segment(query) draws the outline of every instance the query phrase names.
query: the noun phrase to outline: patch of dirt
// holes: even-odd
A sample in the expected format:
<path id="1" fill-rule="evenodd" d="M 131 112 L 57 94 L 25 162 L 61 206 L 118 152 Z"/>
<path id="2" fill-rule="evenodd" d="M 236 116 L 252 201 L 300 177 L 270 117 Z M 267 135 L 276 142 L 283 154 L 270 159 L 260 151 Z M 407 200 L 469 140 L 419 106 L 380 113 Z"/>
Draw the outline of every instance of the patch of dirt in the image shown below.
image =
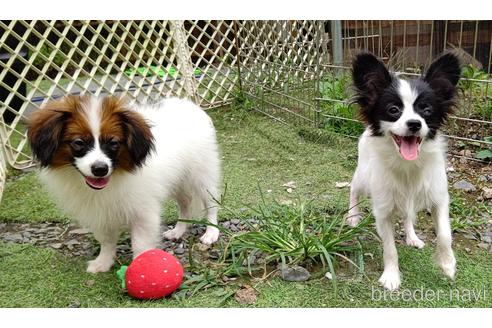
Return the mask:
<path id="1" fill-rule="evenodd" d="M 255 304 L 257 300 L 257 294 L 255 289 L 249 285 L 244 285 L 238 290 L 237 290 L 234 297 L 236 301 L 240 304 L 244 305 L 248 305 Z"/>

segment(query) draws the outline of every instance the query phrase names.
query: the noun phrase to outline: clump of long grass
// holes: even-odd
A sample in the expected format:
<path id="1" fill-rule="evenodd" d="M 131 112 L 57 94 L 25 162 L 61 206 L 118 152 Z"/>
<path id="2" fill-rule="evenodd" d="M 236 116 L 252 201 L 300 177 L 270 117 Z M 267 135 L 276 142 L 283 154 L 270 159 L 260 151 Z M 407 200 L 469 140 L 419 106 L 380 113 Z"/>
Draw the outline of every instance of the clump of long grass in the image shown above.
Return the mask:
<path id="1" fill-rule="evenodd" d="M 303 264 L 308 265 L 321 265 L 329 270 L 334 280 L 336 280 L 335 268 L 339 261 L 346 261 L 363 272 L 363 254 L 360 238 L 372 233 L 366 228 L 370 220 L 366 219 L 354 228 L 345 224 L 344 213 L 340 211 L 327 212 L 313 206 L 313 201 L 305 201 L 299 200 L 288 205 L 280 203 L 274 199 L 267 201 L 261 192 L 261 202 L 257 205 L 248 207 L 254 216 L 254 220 L 248 219 L 242 219 L 243 223 L 249 229 L 232 235 L 224 248 L 223 257 L 224 261 L 229 263 L 226 272 L 230 274 L 252 274 L 258 270 L 266 271 L 267 266 Z"/>

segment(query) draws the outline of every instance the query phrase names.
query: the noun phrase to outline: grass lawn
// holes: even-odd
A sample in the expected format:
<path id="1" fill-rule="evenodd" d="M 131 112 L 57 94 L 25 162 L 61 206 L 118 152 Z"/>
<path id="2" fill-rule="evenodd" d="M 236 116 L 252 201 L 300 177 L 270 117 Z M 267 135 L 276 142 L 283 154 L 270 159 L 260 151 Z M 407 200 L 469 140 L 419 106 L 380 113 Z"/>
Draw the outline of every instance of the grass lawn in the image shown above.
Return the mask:
<path id="1" fill-rule="evenodd" d="M 275 276 L 264 280 L 242 278 L 230 283 L 199 291 L 191 297 L 181 298 L 177 297 L 146 302 L 134 300 L 121 291 L 114 271 L 104 274 L 92 275 L 85 272 L 87 258 L 66 256 L 53 249 L 40 248 L 30 245 L 0 243 L 0 307 L 65 307 L 70 306 L 93 307 L 231 307 L 242 306 L 279 307 L 491 307 L 492 254 L 474 248 L 472 252 L 457 248 L 458 274 L 455 282 L 448 281 L 432 263 L 433 247 L 427 246 L 421 251 L 398 245 L 404 288 L 412 291 L 429 290 L 442 293 L 439 297 L 429 297 L 423 301 L 406 301 L 403 291 L 383 300 L 382 289 L 378 287 L 377 280 L 382 271 L 381 249 L 376 241 L 369 241 L 364 245 L 366 277 L 356 280 L 340 280 L 336 287 L 327 278 L 315 278 L 303 283 L 288 283 Z M 239 210 L 250 204 L 259 202 L 258 186 L 281 202 L 301 198 L 314 198 L 315 207 L 343 209 L 347 207 L 348 188 L 335 189 L 335 182 L 349 181 L 356 164 L 356 144 L 354 140 L 310 136 L 301 138 L 295 129 L 273 122 L 265 117 L 224 108 L 210 112 L 215 122 L 223 158 L 225 195 L 223 202 L 229 207 Z M 17 222 L 26 223 L 52 221 L 64 222 L 68 219 L 57 210 L 40 186 L 34 172 L 23 174 L 13 172 L 9 177 L 0 207 L 0 222 Z M 254 305 L 240 305 L 232 294 L 244 283 L 256 288 L 257 300 Z M 176 216 L 175 205 L 166 205 L 165 220 L 171 223 Z M 292 193 L 288 193 L 283 185 L 292 180 L 296 187 Z M 225 220 L 228 212 L 222 211 L 219 215 Z"/>

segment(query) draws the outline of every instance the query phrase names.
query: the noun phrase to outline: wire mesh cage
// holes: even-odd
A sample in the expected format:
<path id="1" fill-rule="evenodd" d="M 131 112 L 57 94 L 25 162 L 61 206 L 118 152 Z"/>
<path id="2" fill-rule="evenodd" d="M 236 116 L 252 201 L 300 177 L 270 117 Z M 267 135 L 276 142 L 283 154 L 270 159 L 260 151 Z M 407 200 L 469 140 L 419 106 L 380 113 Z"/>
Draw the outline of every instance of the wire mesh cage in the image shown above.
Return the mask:
<path id="1" fill-rule="evenodd" d="M 492 49 L 492 21 L 342 21 L 262 22 L 245 22 L 243 30 L 246 35 L 238 34 L 242 42 L 240 48 L 240 61 L 242 90 L 248 96 L 253 108 L 285 123 L 303 124 L 307 123 L 325 130 L 356 139 L 364 128 L 357 115 L 357 107 L 351 102 L 352 96 L 350 67 L 353 56 L 360 51 L 369 51 L 375 54 L 400 76 L 417 76 L 423 73 L 428 65 L 444 51 L 453 51 L 459 55 L 464 66 L 460 83 L 459 105 L 444 129 L 450 140 L 450 153 L 474 160 L 490 159 L 492 155 L 491 147 L 492 125 L 492 78 L 491 72 Z"/>
<path id="2" fill-rule="evenodd" d="M 373 52 L 400 75 L 418 76 L 433 59 L 445 50 L 457 51 L 465 65 L 460 83 L 460 105 L 445 129 L 451 141 L 451 153 L 480 160 L 492 158 L 492 74 L 492 21 L 253 21 L 199 20 L 179 21 L 27 21 L 0 21 L 0 183 L 5 181 L 6 165 L 19 169 L 27 169 L 35 164 L 27 145 L 25 123 L 26 116 L 50 100 L 69 94 L 88 92 L 96 95 L 122 93 L 141 102 L 169 96 L 188 97 L 205 108 L 227 105 L 237 98 L 244 98 L 250 108 L 284 123 L 314 127 L 354 138 L 358 137 L 363 127 L 357 116 L 357 107 L 351 104 L 351 80 L 349 70 L 352 56 L 362 50 Z"/>

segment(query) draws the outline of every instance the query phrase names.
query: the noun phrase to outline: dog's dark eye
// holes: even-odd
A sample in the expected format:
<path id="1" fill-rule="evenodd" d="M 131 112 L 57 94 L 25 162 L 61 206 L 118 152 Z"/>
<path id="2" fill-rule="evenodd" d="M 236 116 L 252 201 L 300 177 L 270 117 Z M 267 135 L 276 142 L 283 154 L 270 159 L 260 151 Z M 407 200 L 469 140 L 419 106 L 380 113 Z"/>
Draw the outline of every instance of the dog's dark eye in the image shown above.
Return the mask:
<path id="1" fill-rule="evenodd" d="M 109 147 L 113 150 L 117 150 L 119 148 L 119 144 L 120 144 L 118 140 L 114 139 L 111 139 L 108 143 Z"/>
<path id="2" fill-rule="evenodd" d="M 427 117 L 431 115 L 432 113 L 432 111 L 430 107 L 425 108 L 422 112 L 423 116 L 426 116 Z"/>
<path id="3" fill-rule="evenodd" d="M 86 146 L 86 145 L 85 141 L 79 138 L 77 139 L 76 139 L 71 142 L 71 146 L 75 151 L 79 151 L 83 150 Z"/>
<path id="4" fill-rule="evenodd" d="M 417 106 L 418 110 L 420 111 L 422 115 L 427 116 L 431 115 L 432 113 L 431 106 L 427 103 L 419 103 Z"/>
<path id="5" fill-rule="evenodd" d="M 400 108 L 396 106 L 392 106 L 388 108 L 388 113 L 391 115 L 398 115 L 400 112 Z"/>

